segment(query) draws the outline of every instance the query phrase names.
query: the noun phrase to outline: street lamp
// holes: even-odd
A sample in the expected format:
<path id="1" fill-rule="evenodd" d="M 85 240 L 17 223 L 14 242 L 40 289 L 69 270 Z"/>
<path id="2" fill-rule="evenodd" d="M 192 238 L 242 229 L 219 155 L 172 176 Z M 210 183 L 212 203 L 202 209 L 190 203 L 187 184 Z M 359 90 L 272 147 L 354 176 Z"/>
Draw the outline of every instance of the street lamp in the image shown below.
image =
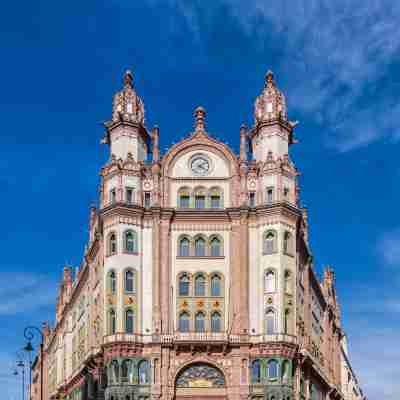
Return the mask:
<path id="1" fill-rule="evenodd" d="M 22 400 L 26 399 L 25 398 L 25 364 L 21 357 L 20 359 L 20 354 L 17 353 L 18 360 L 16 366 L 16 367 L 21 368 L 22 374 Z M 19 374 L 17 369 L 15 369 L 13 373 L 14 376 L 18 376 Z"/>
<path id="2" fill-rule="evenodd" d="M 34 326 L 27 326 L 24 331 L 24 338 L 28 341 L 24 349 L 29 355 L 30 371 L 30 378 L 29 376 L 30 382 L 29 390 L 30 400 L 31 400 L 31 390 L 32 378 L 31 373 L 32 369 L 31 354 L 34 350 L 34 348 L 32 344 L 32 340 L 39 334 L 41 340 L 40 345 L 40 399 L 43 400 L 43 354 L 44 336 L 41 330 Z"/>

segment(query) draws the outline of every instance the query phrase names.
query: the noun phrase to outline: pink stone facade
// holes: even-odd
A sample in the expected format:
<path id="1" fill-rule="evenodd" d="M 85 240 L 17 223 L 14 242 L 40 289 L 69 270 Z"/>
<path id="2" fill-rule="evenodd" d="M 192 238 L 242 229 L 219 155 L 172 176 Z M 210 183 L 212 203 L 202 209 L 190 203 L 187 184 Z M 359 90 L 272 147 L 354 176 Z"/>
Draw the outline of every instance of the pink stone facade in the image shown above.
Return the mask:
<path id="1" fill-rule="evenodd" d="M 267 73 L 264 87 L 255 102 L 254 126 L 239 128 L 240 154 L 236 155 L 227 145 L 217 140 L 207 131 L 205 110 L 200 107 L 195 110 L 194 131 L 164 154 L 160 154 L 158 126 L 149 132 L 144 124 L 144 103 L 135 91 L 132 73 L 126 72 L 122 89 L 114 96 L 112 118 L 105 126 L 106 133 L 103 142 L 110 147 L 110 159 L 101 170 L 99 206 L 91 206 L 89 218 L 89 238 L 80 268 L 65 267 L 57 301 L 55 325 L 45 329 L 45 399 L 93 400 L 174 399 L 219 399 L 314 400 L 343 399 L 341 342 L 343 337 L 333 269 L 327 266 L 321 283 L 315 272 L 308 237 L 307 210 L 301 207 L 298 172 L 289 154 L 289 147 L 297 142 L 294 136 L 295 123 L 289 120 L 285 97 L 276 85 L 272 72 Z"/>

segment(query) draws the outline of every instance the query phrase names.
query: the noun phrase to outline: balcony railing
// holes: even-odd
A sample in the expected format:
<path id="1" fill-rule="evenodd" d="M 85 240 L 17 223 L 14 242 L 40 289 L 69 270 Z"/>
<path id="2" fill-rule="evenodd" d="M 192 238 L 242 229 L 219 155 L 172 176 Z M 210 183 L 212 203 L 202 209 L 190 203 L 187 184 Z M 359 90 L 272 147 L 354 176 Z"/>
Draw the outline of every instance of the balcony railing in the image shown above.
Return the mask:
<path id="1" fill-rule="evenodd" d="M 283 334 L 281 333 L 270 335 L 230 334 L 222 332 L 176 332 L 172 334 L 137 334 L 117 333 L 113 335 L 104 336 L 104 344 L 107 344 L 115 342 L 136 343 L 144 343 L 155 342 L 164 344 L 181 343 L 204 343 L 211 342 L 215 343 L 248 344 L 254 344 L 274 342 L 284 342 L 293 344 L 297 344 L 297 337 L 293 335 Z"/>

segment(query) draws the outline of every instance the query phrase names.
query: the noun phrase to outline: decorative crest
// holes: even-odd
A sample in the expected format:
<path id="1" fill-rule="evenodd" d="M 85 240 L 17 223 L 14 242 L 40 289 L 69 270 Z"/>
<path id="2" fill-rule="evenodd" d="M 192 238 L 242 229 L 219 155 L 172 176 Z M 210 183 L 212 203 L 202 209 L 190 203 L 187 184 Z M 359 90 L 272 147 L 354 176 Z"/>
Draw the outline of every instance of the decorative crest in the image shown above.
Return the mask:
<path id="1" fill-rule="evenodd" d="M 130 70 L 126 70 L 124 76 L 123 80 L 124 86 L 130 86 L 128 87 L 133 88 L 133 75 L 131 71 Z"/>
<path id="2" fill-rule="evenodd" d="M 270 87 L 275 86 L 275 80 L 274 82 L 273 72 L 270 70 L 268 70 L 265 77 L 265 87 Z"/>
<path id="3" fill-rule="evenodd" d="M 204 131 L 205 127 L 205 120 L 206 112 L 204 108 L 200 106 L 196 108 L 195 112 L 194 110 L 195 122 L 195 130 L 198 131 Z"/>

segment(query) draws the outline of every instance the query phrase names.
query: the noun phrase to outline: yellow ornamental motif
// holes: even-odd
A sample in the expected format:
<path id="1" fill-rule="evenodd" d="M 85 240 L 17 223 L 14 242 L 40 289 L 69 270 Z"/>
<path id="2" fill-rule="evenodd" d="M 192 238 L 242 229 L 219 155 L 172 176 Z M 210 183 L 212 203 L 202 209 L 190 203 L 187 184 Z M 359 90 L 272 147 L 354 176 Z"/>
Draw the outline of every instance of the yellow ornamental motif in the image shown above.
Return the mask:
<path id="1" fill-rule="evenodd" d="M 189 382 L 189 387 L 200 388 L 212 387 L 212 382 L 205 379 L 197 379 Z"/>

